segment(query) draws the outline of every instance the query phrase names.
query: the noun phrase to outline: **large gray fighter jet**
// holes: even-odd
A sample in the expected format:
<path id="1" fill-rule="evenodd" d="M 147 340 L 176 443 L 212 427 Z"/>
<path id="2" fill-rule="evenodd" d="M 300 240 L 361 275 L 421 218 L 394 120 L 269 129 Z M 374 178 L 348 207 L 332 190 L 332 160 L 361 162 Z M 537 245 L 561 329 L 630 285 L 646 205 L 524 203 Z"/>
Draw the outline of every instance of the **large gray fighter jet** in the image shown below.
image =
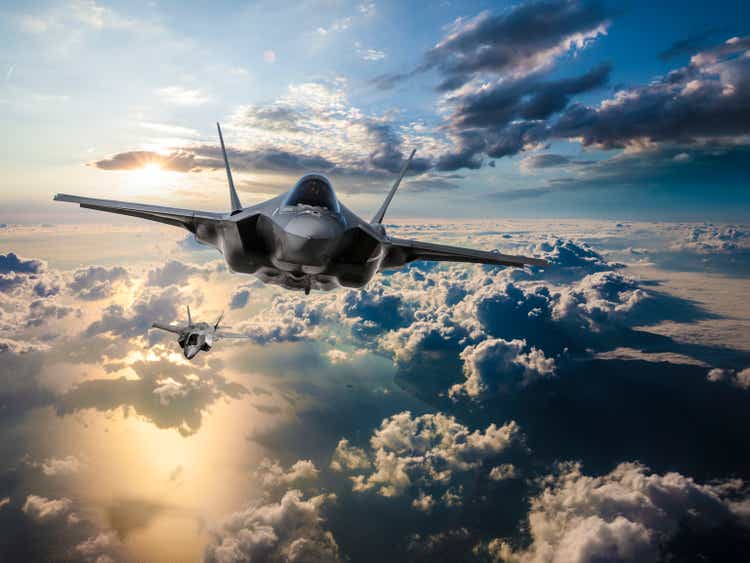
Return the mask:
<path id="1" fill-rule="evenodd" d="M 184 356 L 188 359 L 192 359 L 201 351 L 209 351 L 216 341 L 223 338 L 248 338 L 248 336 L 240 334 L 230 333 L 218 330 L 221 321 L 223 317 L 223 312 L 212 326 L 204 322 L 193 323 L 189 306 L 187 306 L 187 325 L 181 326 L 166 325 L 154 322 L 151 327 L 170 332 L 178 335 L 178 344 L 182 348 Z"/>
<path id="2" fill-rule="evenodd" d="M 409 166 L 415 151 L 407 159 L 381 207 L 368 223 L 347 208 L 337 199 L 330 181 L 324 176 L 316 173 L 304 175 L 289 192 L 254 206 L 243 207 L 236 191 L 220 128 L 217 124 L 230 192 L 231 211 L 224 213 L 211 212 L 58 194 L 53 198 L 57 201 L 79 203 L 80 207 L 138 217 L 184 228 L 191 232 L 199 242 L 213 246 L 222 253 L 231 271 L 256 274 L 261 280 L 290 289 L 301 289 L 308 293 L 311 289 L 330 290 L 340 286 L 356 288 L 364 287 L 377 272 L 400 267 L 416 260 L 465 262 L 520 267 L 527 265 L 546 266 L 547 262 L 541 259 L 450 246 L 388 236 L 382 223 L 387 209 Z"/>

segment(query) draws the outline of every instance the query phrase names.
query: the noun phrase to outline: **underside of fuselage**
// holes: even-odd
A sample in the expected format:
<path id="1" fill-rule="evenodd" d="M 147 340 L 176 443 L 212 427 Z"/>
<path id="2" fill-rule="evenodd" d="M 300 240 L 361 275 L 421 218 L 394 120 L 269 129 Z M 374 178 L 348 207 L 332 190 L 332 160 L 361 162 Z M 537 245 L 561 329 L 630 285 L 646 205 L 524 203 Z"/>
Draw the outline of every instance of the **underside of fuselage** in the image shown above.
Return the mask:
<path id="1" fill-rule="evenodd" d="M 278 285 L 288 289 L 329 291 L 342 286 L 356 288 L 365 286 L 378 270 L 384 254 L 383 247 L 376 234 L 360 221 L 357 216 L 338 203 L 328 183 L 325 204 L 316 205 L 314 200 L 295 202 L 295 190 L 305 182 L 304 177 L 292 191 L 269 202 L 260 209 L 252 208 L 239 213 L 217 228 L 197 229 L 195 234 L 199 241 L 212 245 L 222 252 L 230 269 L 235 272 L 254 274 L 266 283 Z"/>

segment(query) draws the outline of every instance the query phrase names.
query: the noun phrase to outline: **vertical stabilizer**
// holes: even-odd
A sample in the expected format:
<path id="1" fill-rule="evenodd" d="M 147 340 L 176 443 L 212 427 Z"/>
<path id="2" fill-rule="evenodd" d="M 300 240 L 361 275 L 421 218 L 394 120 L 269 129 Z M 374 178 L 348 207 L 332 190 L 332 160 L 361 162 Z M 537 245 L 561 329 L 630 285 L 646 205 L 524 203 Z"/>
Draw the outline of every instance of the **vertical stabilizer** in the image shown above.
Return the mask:
<path id="1" fill-rule="evenodd" d="M 231 210 L 234 212 L 241 211 L 243 208 L 235 188 L 231 171 L 226 151 L 220 126 L 217 121 L 217 126 L 223 157 L 225 163 L 226 171 L 230 194 Z"/>
<path id="2" fill-rule="evenodd" d="M 382 223 L 385 214 L 400 184 L 408 169 L 417 149 L 413 149 L 410 155 L 403 165 L 400 174 L 380 208 L 370 222 L 376 224 Z"/>
<path id="3" fill-rule="evenodd" d="M 187 317 L 188 325 L 191 326 L 192 326 L 192 322 L 190 310 L 189 305 L 186 306 L 187 310 Z"/>
<path id="4" fill-rule="evenodd" d="M 216 331 L 224 315 L 224 314 L 223 310 L 217 319 L 214 326 L 214 331 Z"/>

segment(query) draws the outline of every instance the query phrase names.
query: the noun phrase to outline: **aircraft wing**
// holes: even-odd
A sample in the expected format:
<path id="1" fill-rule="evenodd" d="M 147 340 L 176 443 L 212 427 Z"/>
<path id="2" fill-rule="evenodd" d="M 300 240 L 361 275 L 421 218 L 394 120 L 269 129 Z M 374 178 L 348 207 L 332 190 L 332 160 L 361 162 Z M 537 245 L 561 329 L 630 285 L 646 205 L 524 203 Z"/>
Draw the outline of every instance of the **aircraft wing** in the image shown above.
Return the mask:
<path id="1" fill-rule="evenodd" d="M 177 334 L 181 334 L 185 327 L 181 327 L 170 325 L 165 325 L 160 323 L 154 322 L 151 328 L 155 328 Z"/>
<path id="2" fill-rule="evenodd" d="M 217 222 L 222 220 L 224 215 L 220 213 L 193 210 L 160 206 L 84 197 L 66 194 L 56 194 L 53 200 L 66 202 L 79 203 L 79 207 L 137 217 L 184 228 L 194 232 L 197 224 L 204 222 Z"/>
<path id="3" fill-rule="evenodd" d="M 393 238 L 389 238 L 384 242 L 391 247 L 389 251 L 401 254 L 405 263 L 417 260 L 462 262 L 486 264 L 493 264 L 514 267 L 523 267 L 527 265 L 538 266 L 548 266 L 549 262 L 545 260 L 536 258 L 503 254 L 496 252 L 485 251 L 417 241 L 413 240 Z"/>

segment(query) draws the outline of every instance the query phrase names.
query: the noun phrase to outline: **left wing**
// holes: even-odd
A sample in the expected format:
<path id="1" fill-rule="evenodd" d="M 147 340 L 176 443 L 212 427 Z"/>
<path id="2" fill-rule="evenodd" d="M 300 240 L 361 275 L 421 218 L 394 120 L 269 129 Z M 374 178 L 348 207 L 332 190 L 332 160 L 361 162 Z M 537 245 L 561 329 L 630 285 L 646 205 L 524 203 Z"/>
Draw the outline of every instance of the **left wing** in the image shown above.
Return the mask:
<path id="1" fill-rule="evenodd" d="M 527 265 L 538 266 L 548 266 L 549 262 L 545 260 L 536 258 L 503 254 L 496 252 L 484 251 L 398 238 L 387 238 L 383 243 L 388 247 L 388 251 L 392 256 L 391 260 L 385 260 L 386 264 L 393 262 L 394 264 L 411 262 L 417 260 L 462 262 L 486 264 L 493 264 L 514 267 L 523 267 Z"/>
<path id="2" fill-rule="evenodd" d="M 175 226 L 183 227 L 194 233 L 198 224 L 218 222 L 223 219 L 224 214 L 218 213 L 135 203 L 84 197 L 66 194 L 56 194 L 53 200 L 67 202 L 78 203 L 80 207 L 119 214 L 137 217 Z"/>

